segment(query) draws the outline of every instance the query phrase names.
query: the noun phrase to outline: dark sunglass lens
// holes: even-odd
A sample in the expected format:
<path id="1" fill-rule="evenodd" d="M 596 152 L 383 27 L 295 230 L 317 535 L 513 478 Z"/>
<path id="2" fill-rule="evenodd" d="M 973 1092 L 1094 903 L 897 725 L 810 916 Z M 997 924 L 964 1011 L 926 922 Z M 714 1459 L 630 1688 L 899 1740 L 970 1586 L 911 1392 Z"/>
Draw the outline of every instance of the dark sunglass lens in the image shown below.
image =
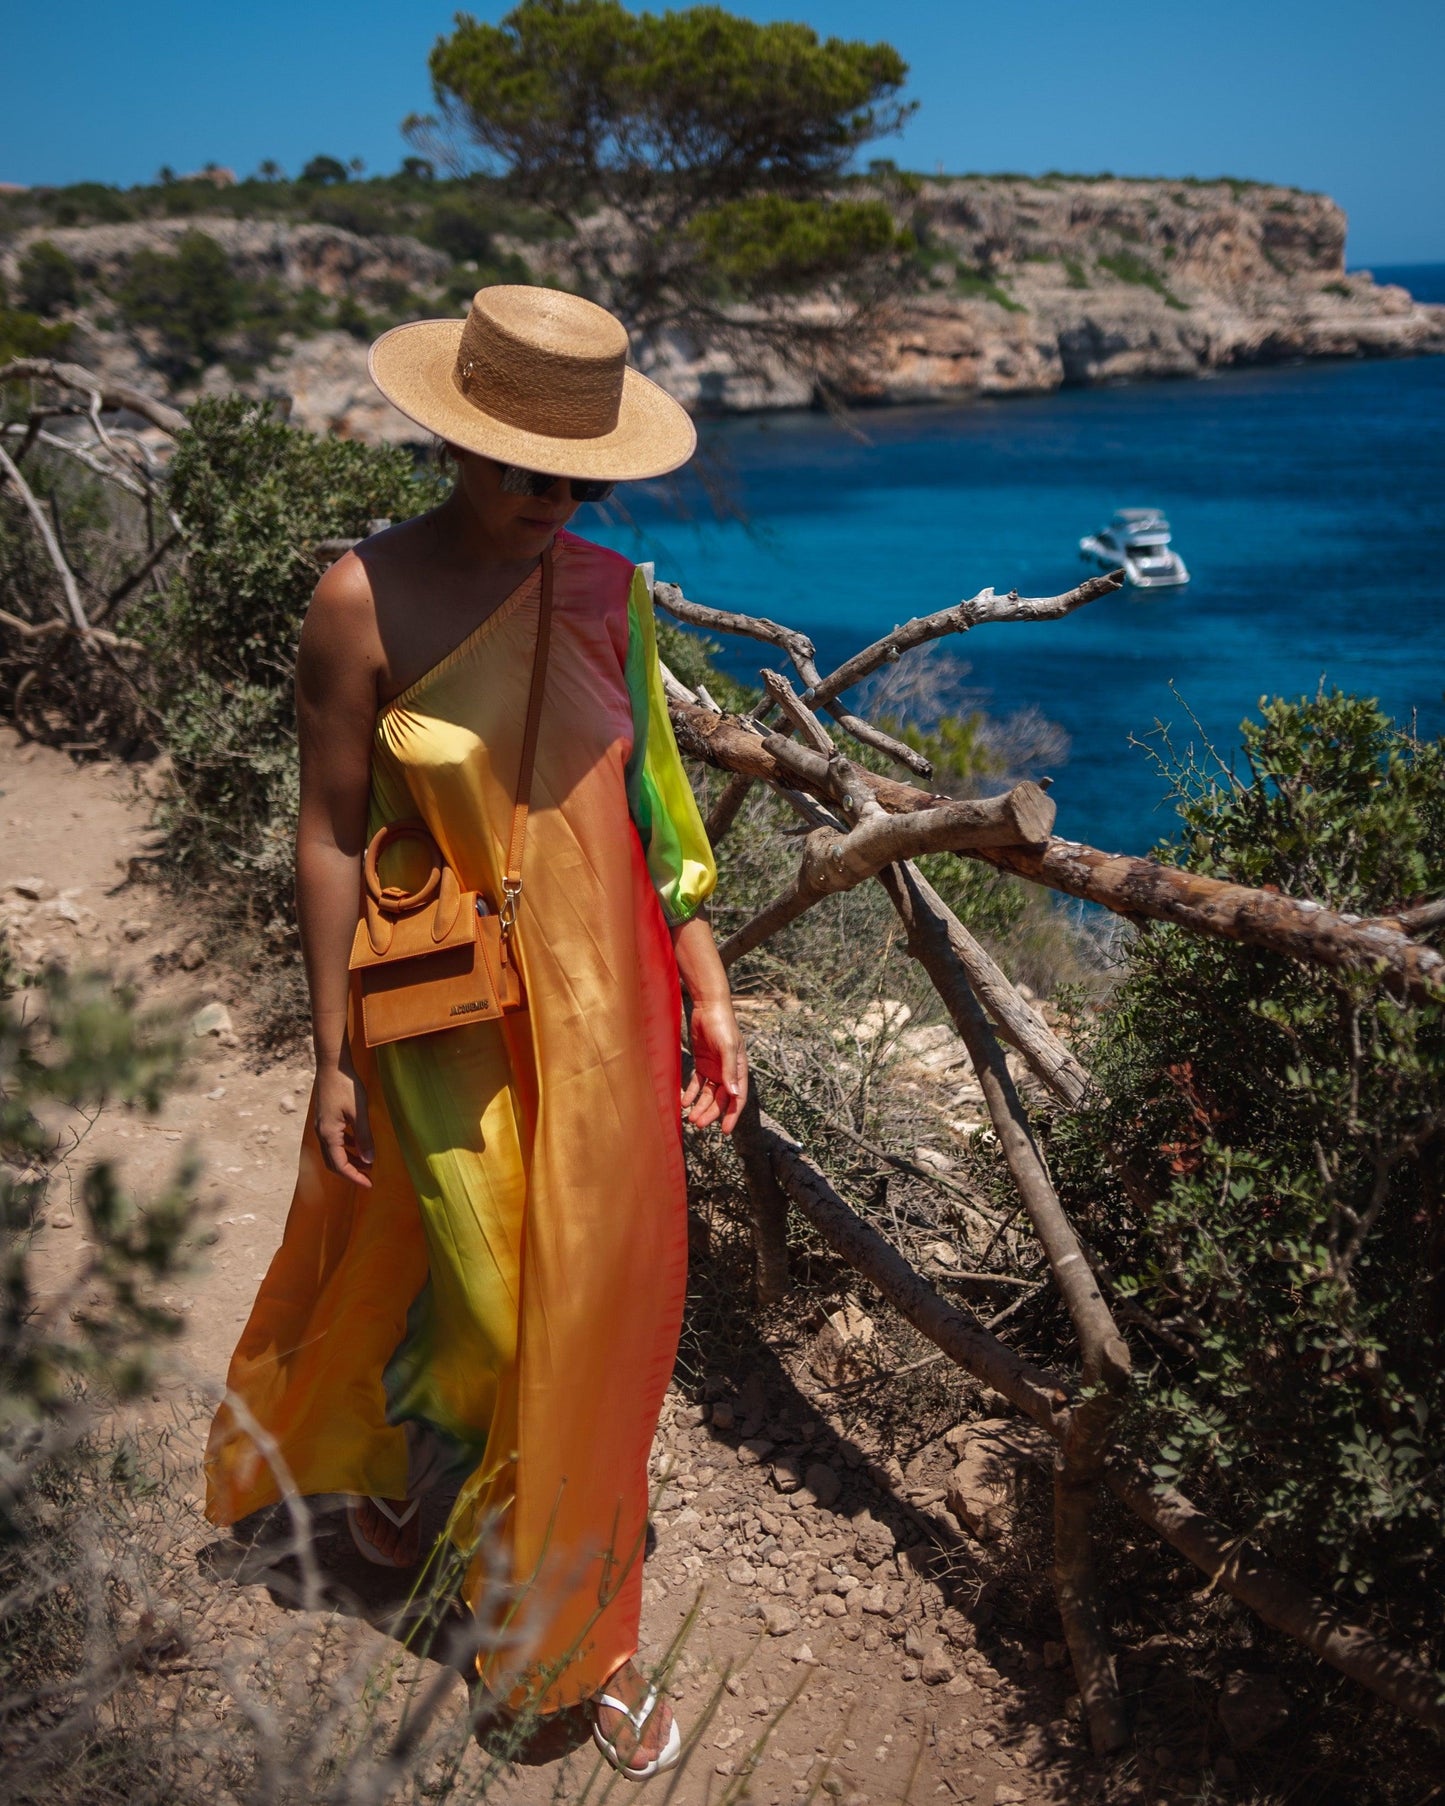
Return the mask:
<path id="1" fill-rule="evenodd" d="M 579 503 L 600 502 L 608 498 L 615 488 L 615 483 L 607 480 L 579 479 L 570 479 L 570 488 L 573 499 Z"/>

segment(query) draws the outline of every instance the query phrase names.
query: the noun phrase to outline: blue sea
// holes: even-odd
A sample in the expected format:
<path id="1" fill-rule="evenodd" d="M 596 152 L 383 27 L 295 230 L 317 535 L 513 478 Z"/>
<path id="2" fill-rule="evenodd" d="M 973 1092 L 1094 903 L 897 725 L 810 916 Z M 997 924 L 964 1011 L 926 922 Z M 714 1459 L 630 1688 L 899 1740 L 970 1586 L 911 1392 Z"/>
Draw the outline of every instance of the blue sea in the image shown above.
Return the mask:
<path id="1" fill-rule="evenodd" d="M 627 492 L 631 523 L 577 526 L 656 567 L 695 601 L 768 615 L 809 633 L 823 670 L 904 620 L 945 607 L 985 586 L 1050 596 L 1086 576 L 1076 543 L 1123 505 L 1165 509 L 1193 582 L 1178 592 L 1121 591 L 1050 624 L 986 626 L 944 644 L 971 666 L 965 681 L 997 716 L 1033 706 L 1068 731 L 1070 755 L 1052 767 L 1059 833 L 1111 849 L 1143 851 L 1174 826 L 1159 774 L 1133 742 L 1164 722 L 1179 746 L 1206 736 L 1226 757 L 1238 744 L 1238 725 L 1264 695 L 1300 696 L 1325 683 L 1368 694 L 1433 737 L 1445 728 L 1445 358 L 1286 367 L 959 406 L 878 410 L 853 417 L 861 438 L 817 414 L 766 415 L 706 424 L 706 463 L 737 508 L 720 518 L 700 483 L 690 477 L 670 493 Z M 721 662 L 745 680 L 783 654 L 733 638 Z M 1375 274 L 1405 283 L 1421 299 L 1445 298 L 1445 265 Z"/>

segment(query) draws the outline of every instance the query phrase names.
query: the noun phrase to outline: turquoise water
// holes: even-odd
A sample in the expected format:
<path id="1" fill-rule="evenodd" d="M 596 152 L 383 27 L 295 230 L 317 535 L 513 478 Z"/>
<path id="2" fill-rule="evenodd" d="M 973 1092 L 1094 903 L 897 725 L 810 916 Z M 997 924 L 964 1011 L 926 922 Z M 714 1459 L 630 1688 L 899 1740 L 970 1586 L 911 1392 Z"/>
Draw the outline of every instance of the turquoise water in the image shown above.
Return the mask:
<path id="1" fill-rule="evenodd" d="M 985 586 L 1043 596 L 1069 589 L 1086 573 L 1076 542 L 1122 505 L 1162 506 L 1194 580 L 1180 592 L 1122 591 L 1054 623 L 985 627 L 944 643 L 972 665 L 967 679 L 997 715 L 1034 705 L 1070 734 L 1069 758 L 1052 768 L 1060 833 L 1106 847 L 1142 850 L 1172 826 L 1158 774 L 1131 740 L 1165 721 L 1180 744 L 1196 738 L 1190 712 L 1222 752 L 1237 746 L 1237 725 L 1264 694 L 1302 695 L 1322 681 L 1377 696 L 1397 718 L 1416 710 L 1423 732 L 1445 733 L 1442 598 L 1445 588 L 1445 358 L 1286 368 L 956 407 L 883 410 L 858 416 L 865 444 L 816 415 L 763 416 L 705 426 L 707 458 L 728 484 L 743 518 L 718 520 L 691 477 L 670 496 L 628 491 L 631 525 L 577 524 L 681 583 L 692 600 L 770 615 L 812 635 L 823 671 L 900 621 L 947 606 Z M 734 638 L 722 662 L 745 680 L 782 655 Z"/>

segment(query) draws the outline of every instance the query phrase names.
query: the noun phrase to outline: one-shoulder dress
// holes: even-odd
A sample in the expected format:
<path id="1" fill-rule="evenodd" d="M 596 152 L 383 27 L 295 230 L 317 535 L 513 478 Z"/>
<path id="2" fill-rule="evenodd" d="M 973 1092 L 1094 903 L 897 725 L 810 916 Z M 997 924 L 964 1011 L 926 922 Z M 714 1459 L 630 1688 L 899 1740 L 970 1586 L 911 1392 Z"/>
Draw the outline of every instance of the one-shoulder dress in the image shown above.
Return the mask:
<path id="1" fill-rule="evenodd" d="M 527 1011 L 367 1051 L 353 1036 L 353 1058 L 367 1091 L 375 1149 L 371 1189 L 354 1186 L 325 1168 L 309 1110 L 286 1229 L 235 1352 L 206 1451 L 208 1517 L 226 1525 L 290 1495 L 407 1497 L 421 1449 L 463 1481 L 449 1534 L 472 1557 L 462 1591 L 473 1607 L 511 1589 L 525 1633 L 477 1658 L 483 1679 L 547 1712 L 582 1700 L 637 1649 L 650 1443 L 675 1359 L 685 1289 L 686 1211 L 680 1104 L 680 994 L 669 927 L 689 920 L 716 883 L 714 860 L 667 716 L 646 574 L 618 555 L 565 532 L 554 541 L 553 617 L 515 933 Z M 466 887 L 500 898 L 540 603 L 540 570 L 513 592 L 469 637 L 378 713 L 373 746 L 369 828 L 420 815 Z M 399 844 L 396 881 L 414 852 Z"/>

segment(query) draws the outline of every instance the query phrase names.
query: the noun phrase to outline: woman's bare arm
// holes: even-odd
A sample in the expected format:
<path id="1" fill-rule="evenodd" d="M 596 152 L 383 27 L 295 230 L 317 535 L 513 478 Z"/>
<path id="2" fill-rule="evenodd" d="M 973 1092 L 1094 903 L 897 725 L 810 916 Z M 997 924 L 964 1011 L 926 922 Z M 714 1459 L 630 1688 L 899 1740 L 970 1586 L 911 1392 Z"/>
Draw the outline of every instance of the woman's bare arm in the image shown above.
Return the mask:
<path id="1" fill-rule="evenodd" d="M 717 950 L 709 921 L 699 913 L 671 931 L 680 976 L 693 1002 L 689 1029 L 695 1069 L 681 1100 L 688 1122 L 701 1128 L 719 1120 L 723 1133 L 731 1133 L 746 1100 L 748 1083 L 746 1054 L 734 1013 L 728 979 Z"/>
<path id="2" fill-rule="evenodd" d="M 369 582 L 362 562 L 350 553 L 324 574 L 316 589 L 303 626 L 297 660 L 296 695 L 300 760 L 300 804 L 296 851 L 296 899 L 303 955 L 310 995 L 317 1077 L 316 1126 L 324 1157 L 333 1171 L 366 1187 L 373 1154 L 364 1089 L 353 1068 L 346 1033 L 349 953 L 358 916 L 370 786 L 370 764 L 382 654 Z"/>

